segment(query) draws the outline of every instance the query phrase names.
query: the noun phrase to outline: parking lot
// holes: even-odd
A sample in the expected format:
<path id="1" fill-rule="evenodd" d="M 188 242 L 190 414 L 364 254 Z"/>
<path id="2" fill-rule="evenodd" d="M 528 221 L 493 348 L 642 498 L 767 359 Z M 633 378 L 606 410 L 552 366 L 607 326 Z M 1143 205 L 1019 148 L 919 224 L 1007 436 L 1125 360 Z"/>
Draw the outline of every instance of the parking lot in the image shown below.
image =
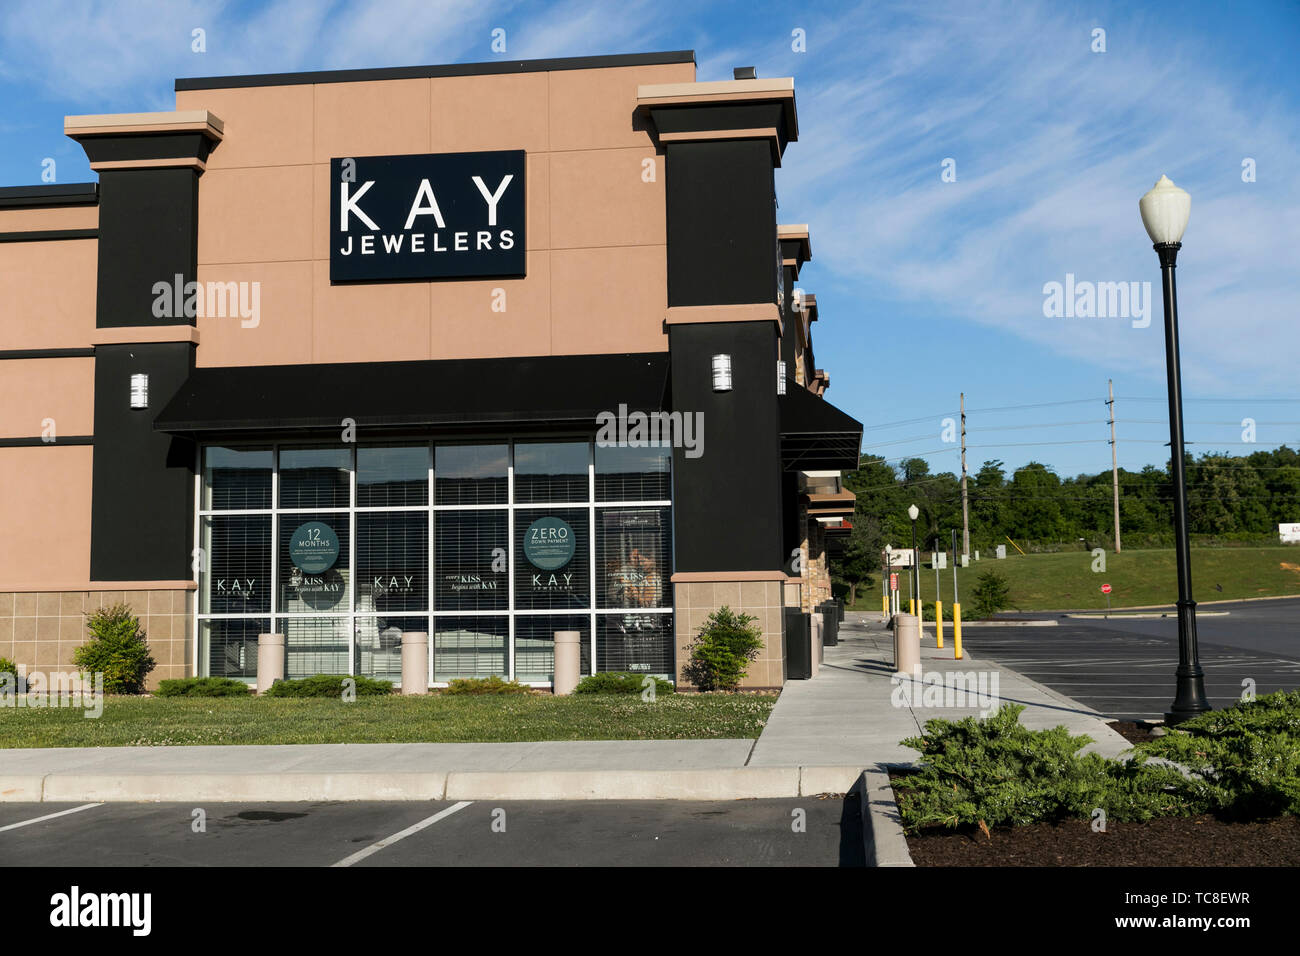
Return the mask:
<path id="1" fill-rule="evenodd" d="M 1163 617 L 1088 619 L 1058 617 L 1058 627 L 972 627 L 965 637 L 973 657 L 993 660 L 1101 712 L 1118 718 L 1147 719 L 1161 717 L 1172 702 L 1178 653 L 1176 616 Z M 1252 687 L 1257 695 L 1283 690 L 1300 689 L 1300 598 L 1275 601 L 1200 606 L 1198 618 L 1198 639 L 1207 695 L 1216 709 L 1239 699 L 1246 688 Z"/>
<path id="2" fill-rule="evenodd" d="M 45 803 L 0 803 L 0 865 L 73 867 L 118 866 L 308 866 L 865 866 L 859 798 L 854 796 L 717 802 L 641 801 L 468 802 L 213 804 L 207 806 L 127 803 L 68 805 Z"/>

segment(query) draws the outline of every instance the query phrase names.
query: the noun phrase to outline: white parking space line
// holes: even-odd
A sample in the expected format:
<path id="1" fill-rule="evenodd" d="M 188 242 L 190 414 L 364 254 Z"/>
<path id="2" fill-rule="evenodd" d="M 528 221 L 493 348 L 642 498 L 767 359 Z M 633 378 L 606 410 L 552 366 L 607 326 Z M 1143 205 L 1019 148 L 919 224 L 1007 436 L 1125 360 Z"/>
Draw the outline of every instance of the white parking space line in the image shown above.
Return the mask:
<path id="1" fill-rule="evenodd" d="M 411 826 L 348 856 L 332 865 L 334 867 L 348 867 L 411 835 L 415 834 L 470 805 L 471 801 L 461 801 Z"/>
<path id="2" fill-rule="evenodd" d="M 24 821 L 3 826 L 0 826 L 0 832 L 11 830 L 64 816 L 86 810 L 103 805 L 102 803 L 89 803 L 84 805 L 50 814 Z"/>

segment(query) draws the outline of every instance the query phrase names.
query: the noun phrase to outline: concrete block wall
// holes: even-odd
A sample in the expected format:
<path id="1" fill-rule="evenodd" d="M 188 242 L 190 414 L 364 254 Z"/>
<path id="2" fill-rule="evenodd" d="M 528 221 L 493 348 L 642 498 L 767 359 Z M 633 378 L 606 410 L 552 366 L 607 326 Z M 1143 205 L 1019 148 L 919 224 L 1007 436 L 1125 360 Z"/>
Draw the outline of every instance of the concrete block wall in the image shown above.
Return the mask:
<path id="1" fill-rule="evenodd" d="M 147 687 L 155 688 L 160 680 L 193 674 L 192 631 L 195 592 L 182 589 L 162 590 L 23 592 L 0 592 L 0 656 L 26 667 L 27 673 L 40 672 L 45 674 L 70 673 L 77 669 L 73 661 L 73 650 L 88 640 L 87 617 L 99 608 L 125 602 L 138 618 L 157 665 L 147 678 Z"/>
<path id="2" fill-rule="evenodd" d="M 750 664 L 747 675 L 741 685 L 743 689 L 778 689 L 783 685 L 784 665 L 784 610 L 782 602 L 782 580 L 746 581 L 719 581 L 694 581 L 674 583 L 675 622 L 679 686 L 689 686 L 682 673 L 690 658 L 690 648 L 708 616 L 722 606 L 754 616 L 762 630 L 764 645 L 757 659 Z"/>

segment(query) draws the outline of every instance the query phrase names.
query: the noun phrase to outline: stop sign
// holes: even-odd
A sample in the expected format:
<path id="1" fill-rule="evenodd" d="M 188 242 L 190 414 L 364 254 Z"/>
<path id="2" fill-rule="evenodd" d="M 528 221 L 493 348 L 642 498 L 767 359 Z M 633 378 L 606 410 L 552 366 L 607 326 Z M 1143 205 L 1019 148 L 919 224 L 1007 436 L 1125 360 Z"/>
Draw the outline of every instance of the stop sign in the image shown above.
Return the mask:
<path id="1" fill-rule="evenodd" d="M 898 590 L 898 575 L 895 573 L 890 573 L 890 590 Z"/>
<path id="2" fill-rule="evenodd" d="M 1112 589 L 1110 584 L 1102 584 L 1101 589 L 1102 593 L 1106 594 L 1110 594 Z"/>

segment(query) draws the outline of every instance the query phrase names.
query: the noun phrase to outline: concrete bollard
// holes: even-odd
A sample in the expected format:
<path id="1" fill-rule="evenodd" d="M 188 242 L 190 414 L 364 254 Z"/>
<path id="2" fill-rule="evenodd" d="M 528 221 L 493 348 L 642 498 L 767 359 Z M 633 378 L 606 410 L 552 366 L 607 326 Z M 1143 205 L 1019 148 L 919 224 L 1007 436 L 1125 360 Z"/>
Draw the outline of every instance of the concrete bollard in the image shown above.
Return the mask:
<path id="1" fill-rule="evenodd" d="M 428 671 L 429 657 L 428 632 L 401 632 L 401 694 L 406 695 L 426 695 L 428 691 Z"/>
<path id="2" fill-rule="evenodd" d="M 276 633 L 263 633 L 258 635 L 257 668 L 256 689 L 258 694 L 262 694 L 271 687 L 274 682 L 285 677 L 285 635 Z"/>
<path id="3" fill-rule="evenodd" d="M 558 696 L 572 694 L 580 679 L 580 655 L 581 631 L 555 631 L 554 636 L 554 658 L 553 693 Z"/>
<path id="4" fill-rule="evenodd" d="M 899 614 L 895 620 L 894 665 L 895 672 L 906 673 L 919 678 L 922 674 L 920 659 L 920 621 L 914 614 Z"/>

